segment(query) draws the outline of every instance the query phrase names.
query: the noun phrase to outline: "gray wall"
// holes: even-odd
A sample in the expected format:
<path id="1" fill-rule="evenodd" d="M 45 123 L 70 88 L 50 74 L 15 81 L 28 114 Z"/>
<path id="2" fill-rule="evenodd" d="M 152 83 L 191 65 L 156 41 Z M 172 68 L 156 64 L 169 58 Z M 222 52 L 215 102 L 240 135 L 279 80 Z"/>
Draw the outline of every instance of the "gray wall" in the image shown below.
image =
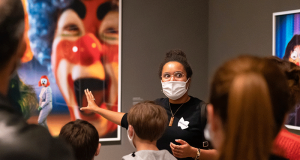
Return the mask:
<path id="1" fill-rule="evenodd" d="M 209 43 L 208 66 L 208 74 L 210 78 L 218 66 L 228 59 L 244 53 L 261 56 L 268 56 L 272 55 L 272 14 L 276 12 L 299 9 L 300 5 L 299 0 L 250 0 L 252 1 L 244 0 L 230 0 L 226 1 L 214 0 L 209 0 Z"/>
<path id="2" fill-rule="evenodd" d="M 153 100 L 164 96 L 161 90 L 161 84 L 158 75 L 158 68 L 167 51 L 171 49 L 182 49 L 187 55 L 189 62 L 194 70 L 194 74 L 192 78 L 192 85 L 189 94 L 202 99 L 207 99 L 208 83 L 207 79 L 208 39 L 208 0 L 153 0 L 149 1 L 143 0 L 123 0 L 122 17 L 123 22 L 122 27 L 122 96 L 121 104 L 122 106 L 122 112 L 127 112 L 133 104 L 133 97 L 140 97 L 145 100 Z M 100 155 L 96 157 L 96 160 L 104 160 L 121 159 L 121 157 L 134 151 L 128 142 L 126 130 L 122 129 L 121 144 L 113 145 L 104 145 L 101 149 Z"/>
<path id="3" fill-rule="evenodd" d="M 218 66 L 222 64 L 225 61 L 231 58 L 244 53 L 261 56 L 268 56 L 272 55 L 272 15 L 274 12 L 278 12 L 299 9 L 300 5 L 299 0 L 250 0 L 252 1 L 244 0 L 230 0 L 226 1 L 214 0 L 209 0 L 209 33 L 208 76 L 210 80 Z M 291 131 L 296 133 L 300 135 L 300 131 Z"/>

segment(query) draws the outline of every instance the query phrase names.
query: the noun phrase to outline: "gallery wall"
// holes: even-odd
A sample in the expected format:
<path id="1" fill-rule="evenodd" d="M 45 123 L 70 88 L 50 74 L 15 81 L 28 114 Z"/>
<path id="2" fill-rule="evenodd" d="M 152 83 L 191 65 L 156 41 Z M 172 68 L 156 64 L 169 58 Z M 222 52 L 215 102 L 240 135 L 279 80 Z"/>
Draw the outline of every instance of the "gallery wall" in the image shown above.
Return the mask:
<path id="1" fill-rule="evenodd" d="M 208 76 L 210 80 L 218 66 L 227 60 L 241 54 L 248 54 L 260 56 L 268 56 L 272 55 L 272 13 L 277 12 L 300 9 L 300 2 L 296 0 L 282 1 L 284 0 L 254 0 L 250 1 L 244 0 L 231 0 L 227 1 L 209 0 L 209 26 L 208 69 Z M 300 132 L 292 130 L 295 133 L 300 134 Z"/>
<path id="2" fill-rule="evenodd" d="M 208 80 L 207 76 L 208 66 L 208 0 L 171 0 L 173 1 L 161 0 L 142 1 L 138 0 L 123 0 L 122 7 L 122 63 L 121 88 L 122 86 L 121 100 L 122 112 L 128 112 L 133 103 L 140 99 L 147 100 L 153 100 L 164 96 L 161 90 L 161 85 L 158 73 L 158 68 L 165 55 L 165 53 L 171 49 L 182 49 L 187 55 L 188 60 L 191 65 L 194 72 L 190 89 L 189 94 L 198 98 L 206 100 L 208 92 Z M 100 155 L 96 157 L 96 160 L 122 159 L 121 157 L 134 151 L 128 141 L 126 130 L 122 128 L 121 133 L 121 142 L 116 144 L 103 145 L 101 149 Z"/>

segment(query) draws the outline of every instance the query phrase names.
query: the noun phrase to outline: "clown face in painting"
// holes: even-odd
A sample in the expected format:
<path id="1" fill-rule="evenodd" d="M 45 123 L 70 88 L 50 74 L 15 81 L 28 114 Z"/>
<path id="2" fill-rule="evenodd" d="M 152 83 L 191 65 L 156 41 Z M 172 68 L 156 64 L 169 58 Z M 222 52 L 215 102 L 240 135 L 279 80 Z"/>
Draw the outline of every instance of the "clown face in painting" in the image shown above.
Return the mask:
<path id="1" fill-rule="evenodd" d="M 87 101 L 84 92 L 84 88 L 91 90 L 99 107 L 115 111 L 117 111 L 118 95 L 118 56 L 119 36 L 118 27 L 119 23 L 118 2 L 103 0 L 74 0 L 68 7 L 64 8 L 59 16 L 52 46 L 51 63 L 53 73 L 57 84 L 64 98 L 69 109 L 72 120 L 79 119 L 83 119 L 88 121 L 94 125 L 97 129 L 100 137 L 111 134 L 116 130 L 117 126 L 97 114 L 86 111 L 80 111 L 80 107 L 87 106 Z"/>

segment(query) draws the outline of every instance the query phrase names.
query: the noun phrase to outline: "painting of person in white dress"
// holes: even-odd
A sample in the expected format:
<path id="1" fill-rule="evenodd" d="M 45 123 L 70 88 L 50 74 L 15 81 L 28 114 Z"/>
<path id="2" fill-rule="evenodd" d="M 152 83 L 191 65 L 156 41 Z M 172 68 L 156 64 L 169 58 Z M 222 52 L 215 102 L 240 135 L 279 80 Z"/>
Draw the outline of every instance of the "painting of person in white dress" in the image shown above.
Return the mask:
<path id="1" fill-rule="evenodd" d="M 38 124 L 42 126 L 43 126 L 48 129 L 47 122 L 46 120 L 52 109 L 52 91 L 51 89 L 49 80 L 47 76 L 45 75 L 42 75 L 38 84 L 40 88 L 42 85 L 43 87 L 39 95 L 39 106 L 38 110 L 40 111 L 38 119 Z"/>

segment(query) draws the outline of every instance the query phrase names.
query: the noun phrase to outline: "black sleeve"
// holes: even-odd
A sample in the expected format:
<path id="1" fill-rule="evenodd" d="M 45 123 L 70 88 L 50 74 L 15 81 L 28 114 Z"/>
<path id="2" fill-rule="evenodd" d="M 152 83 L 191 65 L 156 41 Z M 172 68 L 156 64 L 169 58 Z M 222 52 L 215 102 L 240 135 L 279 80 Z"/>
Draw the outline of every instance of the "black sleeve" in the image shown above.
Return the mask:
<path id="1" fill-rule="evenodd" d="M 126 112 L 122 118 L 121 123 L 121 125 L 124 129 L 125 127 L 127 131 L 128 127 L 128 123 L 127 118 L 127 114 Z"/>

